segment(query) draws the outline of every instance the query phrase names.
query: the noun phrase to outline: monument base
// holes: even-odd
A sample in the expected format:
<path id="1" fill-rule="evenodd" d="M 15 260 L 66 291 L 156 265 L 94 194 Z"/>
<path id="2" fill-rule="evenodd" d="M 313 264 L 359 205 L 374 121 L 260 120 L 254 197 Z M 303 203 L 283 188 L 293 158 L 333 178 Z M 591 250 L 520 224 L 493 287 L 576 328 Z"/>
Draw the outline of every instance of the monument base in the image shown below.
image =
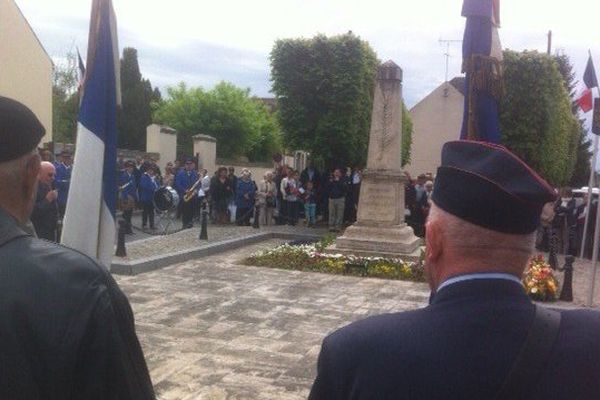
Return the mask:
<path id="1" fill-rule="evenodd" d="M 393 258 L 400 258 L 409 261 L 417 261 L 421 254 L 422 239 L 415 236 L 412 228 L 405 224 L 393 226 L 369 226 L 358 223 L 347 228 L 343 236 L 338 237 L 335 244 L 327 248 L 327 252 L 348 255 Z"/>

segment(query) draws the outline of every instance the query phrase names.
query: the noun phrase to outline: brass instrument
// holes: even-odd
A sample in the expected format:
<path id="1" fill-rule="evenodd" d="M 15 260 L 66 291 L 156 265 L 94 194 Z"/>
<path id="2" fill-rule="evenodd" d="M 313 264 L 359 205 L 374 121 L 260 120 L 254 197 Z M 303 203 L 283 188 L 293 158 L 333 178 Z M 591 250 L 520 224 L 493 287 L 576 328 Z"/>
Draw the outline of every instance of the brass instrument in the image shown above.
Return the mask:
<path id="1" fill-rule="evenodd" d="M 192 186 L 192 187 L 185 192 L 183 200 L 187 203 L 188 202 L 194 197 L 195 191 L 197 188 L 200 183 L 201 185 L 202 178 L 199 178 Z"/>

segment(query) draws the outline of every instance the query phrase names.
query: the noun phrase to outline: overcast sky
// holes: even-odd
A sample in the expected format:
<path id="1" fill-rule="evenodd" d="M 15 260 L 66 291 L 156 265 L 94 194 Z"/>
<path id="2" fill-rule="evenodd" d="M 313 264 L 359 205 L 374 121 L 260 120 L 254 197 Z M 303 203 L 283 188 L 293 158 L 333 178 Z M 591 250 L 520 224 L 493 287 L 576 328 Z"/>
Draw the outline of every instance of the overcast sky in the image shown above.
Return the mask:
<path id="1" fill-rule="evenodd" d="M 178 0 L 160 1 L 138 0 L 113 0 L 118 22 L 120 47 L 134 47 L 138 49 L 142 74 L 163 90 L 180 82 L 209 88 L 223 79 L 250 89 L 257 96 L 270 96 L 270 70 L 268 57 L 275 40 L 279 38 L 311 37 L 318 33 L 333 35 L 352 31 L 370 43 L 381 60 L 392 59 L 404 69 L 404 96 L 409 108 L 445 80 L 445 45 L 439 44 L 439 39 L 461 39 L 465 21 L 460 15 L 462 0 L 371 0 L 367 1 L 343 0 Z M 501 7 L 502 28 L 500 32 L 503 47 L 515 50 L 533 50 L 546 51 L 548 29 L 554 32 L 553 48 L 570 56 L 580 78 L 585 67 L 589 48 L 600 66 L 600 2 L 596 0 L 502 0 Z M 57 61 L 77 45 L 85 58 L 91 0 L 15 0 L 49 52 Z M 450 78 L 460 74 L 461 54 L 460 42 L 450 46 Z"/>

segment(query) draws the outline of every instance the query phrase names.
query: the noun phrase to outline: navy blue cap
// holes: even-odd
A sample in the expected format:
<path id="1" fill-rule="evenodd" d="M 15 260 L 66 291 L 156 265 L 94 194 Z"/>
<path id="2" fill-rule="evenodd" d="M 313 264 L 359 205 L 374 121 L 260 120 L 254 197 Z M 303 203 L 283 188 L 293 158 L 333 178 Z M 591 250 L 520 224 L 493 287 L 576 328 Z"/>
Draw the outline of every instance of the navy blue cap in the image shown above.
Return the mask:
<path id="1" fill-rule="evenodd" d="M 4 162 L 16 159 L 35 149 L 45 133 L 45 129 L 33 112 L 28 107 L 17 101 L 6 97 L 0 96 L 0 162 Z"/>
<path id="2" fill-rule="evenodd" d="M 435 204 L 445 211 L 459 218 L 479 226 L 500 232 L 512 234 L 526 234 L 534 232 L 538 226 L 542 208 L 546 203 L 555 201 L 557 196 L 553 188 L 524 162 L 504 147 L 489 143 L 463 140 L 448 142 L 443 146 L 441 163 L 436 176 L 432 199 Z"/>

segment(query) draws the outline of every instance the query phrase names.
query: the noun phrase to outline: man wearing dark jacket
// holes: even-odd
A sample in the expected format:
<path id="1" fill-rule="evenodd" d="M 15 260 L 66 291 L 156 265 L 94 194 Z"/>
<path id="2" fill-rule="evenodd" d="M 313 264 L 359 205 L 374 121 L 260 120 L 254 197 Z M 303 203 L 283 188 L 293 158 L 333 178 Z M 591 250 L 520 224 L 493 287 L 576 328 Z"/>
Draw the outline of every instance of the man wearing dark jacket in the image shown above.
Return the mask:
<path id="1" fill-rule="evenodd" d="M 34 205 L 40 161 L 35 149 L 44 132 L 44 128 L 32 112 L 22 104 L 0 96 L 0 209 L 0 399 L 57 400 L 61 399 L 108 400 L 138 399 L 143 400 L 155 398 L 143 354 L 135 332 L 133 315 L 127 299 L 106 269 L 87 256 L 62 246 L 37 239 L 28 234 L 24 228 Z"/>
<path id="2" fill-rule="evenodd" d="M 555 200 L 554 190 L 524 163 L 503 147 L 477 142 L 461 141 L 446 143 L 442 151 L 442 162 L 436 177 L 426 235 L 425 272 L 433 293 L 430 306 L 422 309 L 373 317 L 352 324 L 333 333 L 324 340 L 318 363 L 318 373 L 309 398 L 313 400 L 378 399 L 476 400 L 485 399 L 566 399 L 591 400 L 600 398 L 600 312 L 588 310 L 553 311 L 533 304 L 525 293 L 520 278 L 533 249 L 534 235 L 543 205 Z"/>
<path id="3" fill-rule="evenodd" d="M 51 241 L 57 241 L 58 206 L 57 201 L 58 195 L 57 190 L 53 189 L 52 185 L 55 177 L 55 166 L 50 162 L 43 161 L 41 165 L 38 181 L 37 193 L 33 211 L 31 216 L 31 220 L 35 228 L 36 233 L 39 238 L 45 239 Z"/>

